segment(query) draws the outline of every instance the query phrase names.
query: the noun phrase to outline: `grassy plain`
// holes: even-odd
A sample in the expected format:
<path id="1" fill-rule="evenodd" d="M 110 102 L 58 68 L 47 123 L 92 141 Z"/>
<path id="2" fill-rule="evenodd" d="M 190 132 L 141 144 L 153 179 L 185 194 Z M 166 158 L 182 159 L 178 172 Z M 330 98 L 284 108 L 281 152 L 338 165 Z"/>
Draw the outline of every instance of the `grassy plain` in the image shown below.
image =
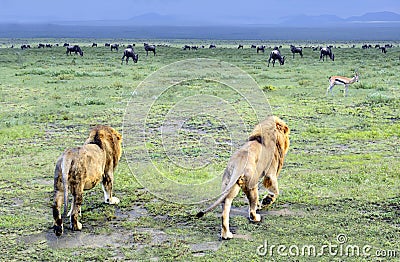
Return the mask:
<path id="1" fill-rule="evenodd" d="M 139 63 L 121 64 L 122 51 L 114 52 L 103 46 L 104 40 L 98 40 L 100 46 L 92 49 L 88 39 L 53 39 L 51 43 L 78 43 L 83 47 L 84 56 L 67 56 L 63 47 L 39 49 L 35 46 L 42 39 L 2 39 L 2 43 L 30 43 L 33 49 L 0 48 L 0 204 L 0 261 L 117 261 L 121 260 L 154 261 L 198 260 L 221 261 L 393 261 L 400 258 L 400 104 L 399 100 L 400 74 L 399 47 L 390 48 L 386 55 L 375 49 L 361 50 L 361 42 L 351 49 L 348 43 L 335 42 L 335 61 L 319 61 L 319 52 L 305 49 L 303 58 L 291 56 L 287 43 L 280 49 L 287 59 L 284 66 L 267 67 L 268 52 L 258 54 L 245 42 L 245 49 L 237 50 L 237 41 L 216 41 L 217 48 L 183 52 L 183 44 L 209 45 L 212 41 L 188 40 L 158 40 L 157 55 L 146 57 L 140 40 L 120 40 L 126 43 L 136 43 Z M 82 145 L 91 126 L 101 123 L 111 125 L 122 132 L 125 111 L 136 87 L 152 73 L 174 62 L 192 58 L 208 58 L 224 61 L 238 67 L 253 77 L 268 99 L 272 112 L 285 120 L 291 128 L 291 146 L 279 182 L 282 194 L 270 210 L 260 212 L 263 217 L 262 223 L 252 224 L 246 219 L 247 203 L 242 194 L 235 200 L 231 222 L 237 237 L 229 241 L 219 242 L 220 216 L 219 209 L 198 220 L 192 216 L 208 204 L 188 205 L 165 201 L 148 191 L 137 181 L 135 172 L 147 172 L 145 168 L 132 170 L 124 157 L 115 173 L 115 195 L 122 200 L 118 206 L 103 205 L 101 186 L 85 193 L 82 214 L 83 232 L 67 232 L 58 240 L 53 233 L 51 208 L 54 164 L 57 158 L 65 148 Z M 160 122 L 170 109 L 180 101 L 179 96 L 190 97 L 204 87 L 205 93 L 220 96 L 235 102 L 235 95 L 216 83 L 206 84 L 194 81 L 182 84 L 178 94 L 166 94 L 152 107 L 146 127 L 150 130 L 146 146 L 126 144 L 126 151 L 149 150 L 154 165 L 168 165 L 168 157 L 159 149 L 163 142 L 159 138 Z M 218 170 L 224 167 L 230 155 L 229 147 L 225 147 L 228 134 L 215 122 L 194 118 L 186 124 L 191 132 L 185 141 L 204 133 L 212 134 L 221 145 L 212 165 Z M 329 75 L 343 75 L 351 77 L 356 69 L 360 74 L 360 82 L 350 85 L 348 97 L 343 97 L 340 86 L 334 87 L 334 96 L 325 96 Z M 171 168 L 170 179 L 187 177 L 185 183 L 209 178 L 206 172 L 185 172 Z M 195 158 L 203 152 L 193 144 L 185 149 L 184 144 L 172 148 L 172 152 Z M 250 110 L 238 103 L 237 111 L 250 126 L 257 123 Z M 302 247 L 316 246 L 316 254 L 302 253 Z M 279 43 L 267 42 L 268 47 Z M 354 250 L 359 247 L 359 256 Z"/>

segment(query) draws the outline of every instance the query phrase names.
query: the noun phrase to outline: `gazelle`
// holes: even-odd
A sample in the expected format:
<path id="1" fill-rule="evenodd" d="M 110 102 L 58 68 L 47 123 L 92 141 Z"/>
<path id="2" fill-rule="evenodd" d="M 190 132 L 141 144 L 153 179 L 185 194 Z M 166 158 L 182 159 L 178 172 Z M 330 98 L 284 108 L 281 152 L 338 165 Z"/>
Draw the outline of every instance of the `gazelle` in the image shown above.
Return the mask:
<path id="1" fill-rule="evenodd" d="M 356 72 L 353 78 L 349 78 L 341 76 L 331 76 L 329 79 L 329 86 L 327 89 L 326 96 L 330 91 L 333 95 L 332 90 L 335 85 L 343 85 L 344 87 L 344 96 L 346 96 L 347 95 L 348 85 L 358 81 L 359 80 L 359 76 L 358 72 Z"/>

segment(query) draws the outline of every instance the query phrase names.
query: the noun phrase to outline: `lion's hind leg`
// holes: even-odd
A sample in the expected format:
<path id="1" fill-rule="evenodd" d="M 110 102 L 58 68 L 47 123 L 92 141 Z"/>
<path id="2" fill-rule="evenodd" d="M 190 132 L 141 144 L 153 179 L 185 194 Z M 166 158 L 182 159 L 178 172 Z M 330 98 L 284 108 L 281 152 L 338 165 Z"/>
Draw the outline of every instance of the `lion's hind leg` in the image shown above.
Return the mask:
<path id="1" fill-rule="evenodd" d="M 56 235 L 57 236 L 61 236 L 63 232 L 63 223 L 60 210 L 63 202 L 63 191 L 57 190 L 55 190 L 54 199 L 53 210 L 54 226 L 53 228 Z"/>
<path id="2" fill-rule="evenodd" d="M 52 206 L 52 210 L 53 214 L 54 224 L 53 228 L 56 235 L 57 236 L 61 236 L 63 233 L 63 224 L 61 210 L 63 203 L 64 197 L 64 193 L 62 181 L 61 164 L 61 160 L 60 158 L 57 162 L 54 174 L 54 201 Z"/>
<path id="3" fill-rule="evenodd" d="M 74 199 L 71 203 L 71 208 L 67 215 L 67 217 L 70 217 L 73 211 L 74 207 Z M 79 216 L 82 216 L 81 209 L 81 205 L 79 208 Z"/>
<path id="4" fill-rule="evenodd" d="M 116 197 L 113 197 L 112 195 L 113 183 L 113 175 L 114 174 L 110 173 L 105 176 L 104 177 L 102 183 L 102 188 L 104 192 L 104 202 L 112 205 L 117 204 L 119 204 L 120 200 Z"/>
<path id="5" fill-rule="evenodd" d="M 233 234 L 230 232 L 229 223 L 229 216 L 232 203 L 233 199 L 236 197 L 240 190 L 240 186 L 237 184 L 235 184 L 225 199 L 223 203 L 222 222 L 221 235 L 221 239 L 226 240 L 233 238 Z"/>
<path id="6" fill-rule="evenodd" d="M 261 221 L 261 216 L 258 214 L 256 212 L 258 205 L 259 196 L 258 195 L 258 188 L 256 187 L 250 190 L 246 189 L 244 191 L 248 199 L 249 203 L 249 217 L 250 221 L 254 222 L 258 222 Z"/>
<path id="7" fill-rule="evenodd" d="M 279 190 L 278 185 L 277 178 L 275 174 L 267 174 L 264 178 L 263 183 L 264 187 L 268 190 L 268 195 L 265 196 L 262 201 L 262 208 L 265 208 L 271 206 L 276 200 L 279 194 Z"/>
<path id="8" fill-rule="evenodd" d="M 82 224 L 78 221 L 78 217 L 81 209 L 81 207 L 83 200 L 83 188 L 82 188 L 79 186 L 78 186 L 72 190 L 73 200 L 71 216 L 70 215 L 71 229 L 74 231 L 80 231 L 82 228 Z"/>

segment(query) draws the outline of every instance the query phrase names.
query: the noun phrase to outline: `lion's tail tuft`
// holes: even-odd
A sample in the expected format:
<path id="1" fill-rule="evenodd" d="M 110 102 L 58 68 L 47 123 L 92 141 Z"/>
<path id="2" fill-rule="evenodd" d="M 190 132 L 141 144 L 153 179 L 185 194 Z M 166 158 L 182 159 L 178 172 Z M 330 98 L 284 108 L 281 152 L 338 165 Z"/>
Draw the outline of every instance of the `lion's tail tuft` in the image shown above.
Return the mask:
<path id="1" fill-rule="evenodd" d="M 197 213 L 196 216 L 198 218 L 200 218 L 204 216 L 205 214 L 205 212 L 201 211 Z"/>

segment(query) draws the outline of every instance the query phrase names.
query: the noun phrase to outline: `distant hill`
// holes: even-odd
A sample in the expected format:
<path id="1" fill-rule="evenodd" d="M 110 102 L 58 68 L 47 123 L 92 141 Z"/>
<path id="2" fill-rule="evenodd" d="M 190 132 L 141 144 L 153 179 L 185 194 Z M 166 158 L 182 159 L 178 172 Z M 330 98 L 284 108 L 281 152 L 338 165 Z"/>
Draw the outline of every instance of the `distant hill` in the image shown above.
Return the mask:
<path id="1" fill-rule="evenodd" d="M 394 26 L 400 26 L 400 14 L 395 13 L 386 11 L 387 12 L 381 12 L 367 13 L 363 15 L 359 16 L 354 16 L 344 19 L 334 15 L 325 15 L 311 16 L 303 15 L 284 17 L 279 24 L 281 26 L 311 27 L 341 26 L 348 26 L 358 24 L 390 24 Z"/>
<path id="2" fill-rule="evenodd" d="M 381 12 L 367 13 L 361 16 L 353 16 L 346 19 L 346 21 L 351 22 L 400 22 L 400 14 L 398 14 L 393 12 L 383 11 L 385 12 Z"/>

